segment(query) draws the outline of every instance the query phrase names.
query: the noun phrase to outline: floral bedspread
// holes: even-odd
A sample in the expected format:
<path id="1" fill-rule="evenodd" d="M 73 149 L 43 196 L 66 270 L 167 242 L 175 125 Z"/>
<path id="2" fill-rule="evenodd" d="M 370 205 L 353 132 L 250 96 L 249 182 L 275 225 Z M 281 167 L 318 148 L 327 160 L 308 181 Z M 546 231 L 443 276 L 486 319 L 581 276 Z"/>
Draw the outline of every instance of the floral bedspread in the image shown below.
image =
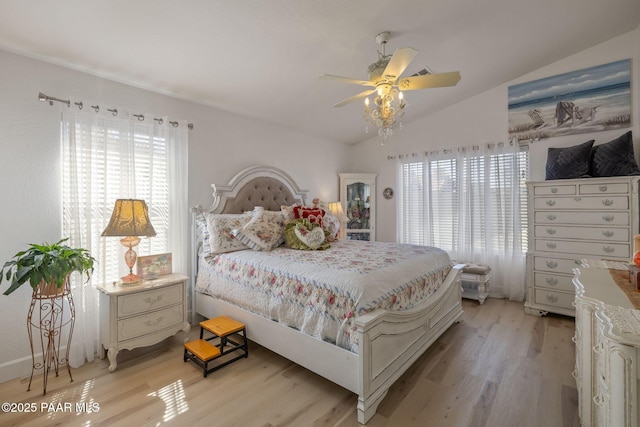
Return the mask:
<path id="1" fill-rule="evenodd" d="M 277 321 L 312 336 L 336 344 L 357 354 L 358 345 L 354 318 L 379 308 L 398 311 L 410 308 L 432 295 L 438 288 L 451 269 L 452 263 L 447 253 L 439 248 L 379 242 L 340 241 L 331 243 L 331 248 L 320 251 L 304 251 L 279 247 L 269 252 L 245 250 L 207 257 L 201 256 L 196 286 L 197 291 L 209 294 L 267 318 Z"/>

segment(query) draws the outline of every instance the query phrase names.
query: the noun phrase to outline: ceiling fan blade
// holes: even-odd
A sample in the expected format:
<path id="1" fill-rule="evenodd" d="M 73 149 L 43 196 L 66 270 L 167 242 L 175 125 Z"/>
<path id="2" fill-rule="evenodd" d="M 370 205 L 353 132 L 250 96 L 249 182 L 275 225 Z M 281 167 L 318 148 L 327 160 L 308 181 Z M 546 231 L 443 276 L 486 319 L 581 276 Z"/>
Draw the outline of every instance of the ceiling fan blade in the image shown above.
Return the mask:
<path id="1" fill-rule="evenodd" d="M 344 77 L 333 75 L 328 74 L 324 74 L 319 77 L 319 78 L 329 80 L 339 81 L 345 83 L 355 84 L 365 86 L 369 86 L 373 87 L 376 85 L 372 82 L 364 80 L 360 80 Z"/>
<path id="2" fill-rule="evenodd" d="M 460 73 L 456 71 L 457 72 L 449 72 L 416 76 L 400 79 L 397 84 L 398 88 L 403 91 L 452 86 L 455 86 L 461 78 Z"/>
<path id="3" fill-rule="evenodd" d="M 412 48 L 397 48 L 386 67 L 382 75 L 383 78 L 386 78 L 395 82 L 400 76 L 416 56 L 418 51 Z"/>
<path id="4" fill-rule="evenodd" d="M 334 105 L 334 107 L 340 107 L 345 105 L 358 99 L 364 98 L 369 95 L 375 92 L 377 90 L 375 89 L 371 89 L 373 90 L 368 90 L 346 99 Z"/>

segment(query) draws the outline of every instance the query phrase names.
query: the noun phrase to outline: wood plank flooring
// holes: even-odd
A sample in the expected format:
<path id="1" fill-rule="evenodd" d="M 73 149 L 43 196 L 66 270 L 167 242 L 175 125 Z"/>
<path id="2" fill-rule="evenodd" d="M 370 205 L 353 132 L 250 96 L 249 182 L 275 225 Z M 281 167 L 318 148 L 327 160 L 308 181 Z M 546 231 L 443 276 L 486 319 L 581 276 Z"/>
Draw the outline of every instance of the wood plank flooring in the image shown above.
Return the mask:
<path id="1" fill-rule="evenodd" d="M 28 379 L 17 379 L 0 384 L 0 402 L 25 403 L 36 407 L 35 412 L 0 413 L 0 426 L 162 426 L 166 425 L 231 427 L 314 426 L 358 427 L 356 412 L 357 398 L 354 394 L 251 342 L 249 356 L 203 378 L 201 369 L 191 362 L 182 362 L 182 333 L 151 347 L 121 352 L 118 356 L 118 370 L 109 374 L 107 360 L 97 360 L 72 371 L 74 381 L 70 382 L 66 371 L 49 378 L 47 395 L 42 397 L 42 377 L 35 377 L 31 392 L 26 391 Z M 572 375 L 575 359 L 573 318 L 551 315 L 541 318 L 525 314 L 522 303 L 490 298 L 482 305 L 470 300 L 463 300 L 464 320 L 453 326 L 395 383 L 367 426 L 372 427 L 419 426 L 528 427 L 563 427 L 578 426 L 577 393 Z M 100 410 L 91 412 L 76 410 L 76 404 Z M 193 339 L 198 335 L 198 327 L 189 332 Z"/>

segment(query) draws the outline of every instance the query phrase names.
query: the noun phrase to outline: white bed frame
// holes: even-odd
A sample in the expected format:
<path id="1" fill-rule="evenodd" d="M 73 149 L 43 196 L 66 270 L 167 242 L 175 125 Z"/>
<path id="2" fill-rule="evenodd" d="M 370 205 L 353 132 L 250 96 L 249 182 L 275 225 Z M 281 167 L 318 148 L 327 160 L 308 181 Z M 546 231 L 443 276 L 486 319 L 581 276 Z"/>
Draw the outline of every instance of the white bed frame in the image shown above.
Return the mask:
<path id="1" fill-rule="evenodd" d="M 359 354 L 355 354 L 340 347 L 303 334 L 291 328 L 254 314 L 205 294 L 197 293 L 193 295 L 196 313 L 206 318 L 227 315 L 244 323 L 247 328 L 249 339 L 353 392 L 358 395 L 358 421 L 363 424 L 371 418 L 390 387 L 424 352 L 434 341 L 454 323 L 459 321 L 463 313 L 461 303 L 461 273 L 464 265 L 455 265 L 433 297 L 408 311 L 396 312 L 378 310 L 355 318 L 359 342 Z M 299 202 L 305 203 L 306 191 L 301 191 L 292 179 L 283 171 L 269 167 L 260 166 L 245 169 L 233 178 L 227 187 L 214 187 L 214 203 L 205 212 L 224 213 L 227 200 L 235 197 L 243 186 L 265 176 L 278 179 Z M 201 244 L 195 236 L 192 258 L 196 264 L 198 259 L 197 251 Z M 193 209 L 194 217 L 204 209 L 197 207 Z M 194 265 L 194 286 L 198 268 Z"/>

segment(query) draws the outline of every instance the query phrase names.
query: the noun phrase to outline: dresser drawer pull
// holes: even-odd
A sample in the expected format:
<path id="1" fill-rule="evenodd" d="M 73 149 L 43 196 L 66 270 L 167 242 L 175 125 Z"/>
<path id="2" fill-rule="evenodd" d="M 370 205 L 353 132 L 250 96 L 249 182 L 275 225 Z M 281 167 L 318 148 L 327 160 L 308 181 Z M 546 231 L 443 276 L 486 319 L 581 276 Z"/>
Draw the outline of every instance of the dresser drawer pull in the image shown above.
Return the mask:
<path id="1" fill-rule="evenodd" d="M 610 222 L 614 220 L 615 218 L 615 216 L 613 215 L 605 215 L 602 217 L 604 221 Z"/>
<path id="2" fill-rule="evenodd" d="M 614 201 L 609 199 L 606 199 L 602 201 L 602 204 L 606 206 L 612 206 L 614 203 Z"/>
<path id="3" fill-rule="evenodd" d="M 592 347 L 594 353 L 599 354 L 603 354 L 604 348 L 602 342 L 598 342 L 597 344 Z"/>
<path id="4" fill-rule="evenodd" d="M 555 193 L 553 194 L 557 193 L 558 189 L 554 187 L 552 187 L 550 191 L 552 192 L 550 193 Z"/>
<path id="5" fill-rule="evenodd" d="M 546 200 L 546 204 L 549 206 L 554 206 L 556 204 L 555 200 Z"/>
<path id="6" fill-rule="evenodd" d="M 552 228 L 547 228 L 546 231 L 547 233 L 552 235 L 556 233 L 556 229 Z"/>
<path id="7" fill-rule="evenodd" d="M 575 260 L 574 263 L 579 266 L 581 267 L 585 267 L 585 266 L 582 261 L 583 260 Z"/>
<path id="8" fill-rule="evenodd" d="M 146 303 L 150 305 L 151 305 L 155 304 L 159 302 L 163 299 L 163 295 L 159 295 L 157 298 L 153 299 L 149 297 L 145 298 L 144 301 Z"/>
<path id="9" fill-rule="evenodd" d="M 603 249 L 603 251 L 609 254 L 614 252 L 615 251 L 615 247 L 609 246 L 605 246 L 601 249 Z"/>
<path id="10" fill-rule="evenodd" d="M 614 236 L 615 234 L 615 232 L 610 230 L 606 230 L 601 233 L 606 237 L 610 237 L 609 238 Z"/>
<path id="11" fill-rule="evenodd" d="M 547 241 L 546 246 L 551 249 L 555 249 L 557 245 L 556 244 L 555 242 L 548 242 Z"/>
<path id="12" fill-rule="evenodd" d="M 546 261 L 546 264 L 548 268 L 553 268 L 553 269 L 557 268 L 558 264 L 556 261 Z"/>
<path id="13" fill-rule="evenodd" d="M 574 200 L 577 202 L 579 202 L 583 199 L 580 197 L 574 197 Z"/>
<path id="14" fill-rule="evenodd" d="M 150 327 L 160 324 L 163 321 L 164 317 L 162 316 L 153 321 L 148 320 L 144 322 L 145 326 Z"/>
<path id="15" fill-rule="evenodd" d="M 556 219 L 556 215 L 554 214 L 549 214 L 546 216 L 548 220 L 552 220 L 552 221 Z"/>
<path id="16" fill-rule="evenodd" d="M 554 286 L 557 285 L 558 281 L 557 278 L 549 277 L 548 276 L 545 280 L 547 284 Z"/>
<path id="17" fill-rule="evenodd" d="M 603 186 L 599 186 L 599 190 L 602 192 L 606 192 L 607 190 L 607 186 L 605 185 L 601 185 Z"/>
<path id="18" fill-rule="evenodd" d="M 558 301 L 558 296 L 551 294 L 546 294 L 546 298 L 548 302 L 555 303 Z"/>
<path id="19" fill-rule="evenodd" d="M 600 394 L 597 395 L 593 397 L 593 401 L 595 405 L 601 407 L 603 406 L 605 401 L 604 397 Z"/>

